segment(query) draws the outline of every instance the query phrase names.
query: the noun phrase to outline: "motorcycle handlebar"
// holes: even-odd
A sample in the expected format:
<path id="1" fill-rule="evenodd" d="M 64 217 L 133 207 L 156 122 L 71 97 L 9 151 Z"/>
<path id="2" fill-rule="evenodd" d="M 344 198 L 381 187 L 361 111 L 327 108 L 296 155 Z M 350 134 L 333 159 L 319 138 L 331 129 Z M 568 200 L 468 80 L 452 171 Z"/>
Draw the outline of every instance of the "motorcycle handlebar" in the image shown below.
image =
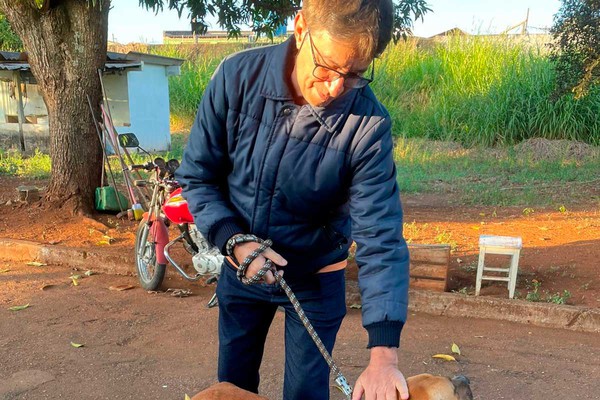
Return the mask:
<path id="1" fill-rule="evenodd" d="M 139 169 L 143 169 L 150 170 L 154 168 L 154 164 L 152 163 L 148 163 L 146 164 L 135 164 L 128 166 L 128 169 L 131 171 Z"/>

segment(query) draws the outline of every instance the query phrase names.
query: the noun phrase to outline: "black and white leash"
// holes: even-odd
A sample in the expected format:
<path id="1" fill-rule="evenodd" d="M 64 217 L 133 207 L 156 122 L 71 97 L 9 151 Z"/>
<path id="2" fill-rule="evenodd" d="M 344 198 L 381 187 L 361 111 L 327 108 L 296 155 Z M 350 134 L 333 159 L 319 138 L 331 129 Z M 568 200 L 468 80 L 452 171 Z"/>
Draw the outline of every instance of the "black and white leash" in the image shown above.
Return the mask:
<path id="1" fill-rule="evenodd" d="M 350 399 L 352 394 L 352 388 L 326 348 L 312 325 L 308 319 L 294 293 L 278 271 L 273 271 L 274 277 L 281 287 L 285 292 L 293 306 L 304 326 L 329 366 L 332 374 L 336 376 L 335 381 L 337 383 L 337 387 L 343 392 L 347 399 Z"/>
<path id="2" fill-rule="evenodd" d="M 245 278 L 246 270 L 253 260 L 272 245 L 272 240 L 263 240 L 253 235 L 237 235 L 228 241 L 226 250 L 228 254 L 234 258 L 233 251 L 235 245 L 246 242 L 256 242 L 261 245 L 247 257 L 243 261 L 239 266 L 237 273 L 238 278 L 242 283 L 250 285 L 259 282 L 269 270 L 272 272 L 276 281 L 285 292 L 295 310 L 307 331 L 327 363 L 332 373 L 335 377 L 335 381 L 338 389 L 340 389 L 347 399 L 351 399 L 352 392 L 352 388 L 326 348 L 306 315 L 294 293 L 282 276 L 280 272 L 276 270 L 275 265 L 268 259 L 264 266 L 255 275 L 250 278 Z"/>

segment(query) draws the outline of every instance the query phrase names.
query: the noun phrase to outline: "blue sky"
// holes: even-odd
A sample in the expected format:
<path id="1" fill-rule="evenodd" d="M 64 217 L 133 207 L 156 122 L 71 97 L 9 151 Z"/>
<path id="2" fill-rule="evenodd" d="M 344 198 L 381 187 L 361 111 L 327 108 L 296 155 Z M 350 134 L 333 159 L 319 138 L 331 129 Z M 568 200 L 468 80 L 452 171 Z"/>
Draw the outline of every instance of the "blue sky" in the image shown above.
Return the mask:
<path id="1" fill-rule="evenodd" d="M 430 0 L 428 2 L 433 12 L 426 15 L 423 23 L 419 22 L 415 23 L 415 35 L 427 37 L 452 28 L 457 27 L 470 33 L 497 33 L 524 20 L 529 7 L 531 32 L 540 32 L 539 28 L 547 28 L 551 26 L 553 21 L 553 16 L 558 10 L 561 4 L 559 0 Z M 124 43 L 134 42 L 161 43 L 163 30 L 189 30 L 190 26 L 185 11 L 180 20 L 175 12 L 166 10 L 157 15 L 140 7 L 138 0 L 115 0 L 109 15 L 109 39 Z M 216 25 L 210 29 L 221 29 Z"/>

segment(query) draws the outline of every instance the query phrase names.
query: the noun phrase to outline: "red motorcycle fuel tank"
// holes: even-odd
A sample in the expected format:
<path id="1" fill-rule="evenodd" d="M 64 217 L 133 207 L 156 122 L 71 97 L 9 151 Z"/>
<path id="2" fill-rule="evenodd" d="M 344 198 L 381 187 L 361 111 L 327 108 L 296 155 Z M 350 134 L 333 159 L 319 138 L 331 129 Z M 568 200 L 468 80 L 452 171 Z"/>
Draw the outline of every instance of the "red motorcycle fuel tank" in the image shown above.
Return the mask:
<path id="1" fill-rule="evenodd" d="M 162 209 L 167 218 L 171 221 L 177 224 L 189 223 L 190 224 L 194 223 L 193 218 L 189 210 L 187 201 L 183 197 L 181 193 L 183 189 L 179 188 L 170 194 L 163 205 Z"/>

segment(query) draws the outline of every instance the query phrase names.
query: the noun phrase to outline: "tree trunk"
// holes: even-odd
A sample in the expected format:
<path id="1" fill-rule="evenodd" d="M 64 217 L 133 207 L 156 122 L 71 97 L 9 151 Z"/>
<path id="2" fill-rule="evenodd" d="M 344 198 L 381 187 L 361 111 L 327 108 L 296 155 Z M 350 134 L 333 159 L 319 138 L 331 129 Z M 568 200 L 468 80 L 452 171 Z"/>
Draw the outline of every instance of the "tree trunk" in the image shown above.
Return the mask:
<path id="1" fill-rule="evenodd" d="M 101 184 L 102 155 L 100 145 L 86 98 L 89 95 L 98 112 L 101 98 L 101 88 L 97 71 L 104 66 L 106 60 L 109 0 L 88 1 L 84 0 L 46 0 L 41 8 L 36 6 L 34 0 L 0 0 L 0 11 L 4 13 L 15 31 L 21 38 L 28 55 L 32 73 L 37 81 L 48 110 L 50 138 L 50 155 L 52 162 L 52 173 L 45 200 L 56 206 L 65 207 L 74 213 L 90 213 L 93 209 L 95 188 Z"/>

